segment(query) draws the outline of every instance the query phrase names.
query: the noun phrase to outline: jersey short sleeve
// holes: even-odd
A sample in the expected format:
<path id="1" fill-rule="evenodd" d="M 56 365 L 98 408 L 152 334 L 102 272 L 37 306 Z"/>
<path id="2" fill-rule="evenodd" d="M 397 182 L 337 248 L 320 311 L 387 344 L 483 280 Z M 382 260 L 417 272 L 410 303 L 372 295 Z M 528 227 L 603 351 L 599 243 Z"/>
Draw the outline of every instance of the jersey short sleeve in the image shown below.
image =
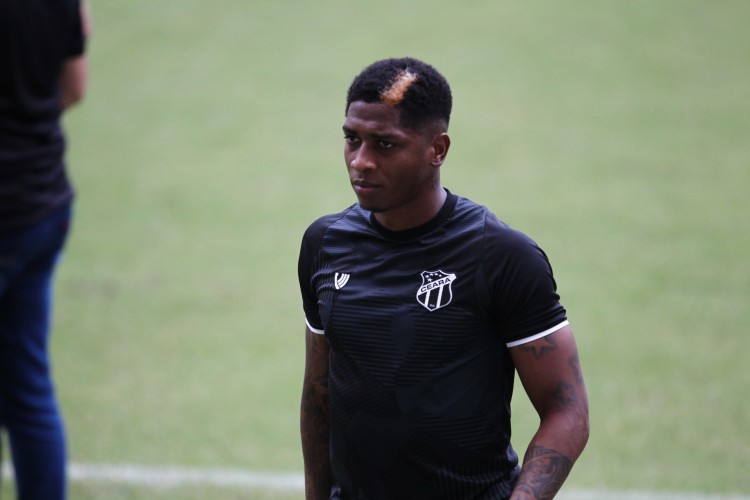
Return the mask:
<path id="1" fill-rule="evenodd" d="M 326 230 L 333 222 L 342 217 L 345 212 L 323 216 L 312 223 L 305 232 L 302 240 L 298 263 L 298 276 L 306 322 L 311 331 L 320 334 L 324 333 L 323 326 L 318 307 L 318 300 L 317 293 L 312 283 L 312 278 L 314 267 L 319 262 L 322 242 Z"/>
<path id="2" fill-rule="evenodd" d="M 553 332 L 567 324 L 566 311 L 561 304 L 551 266 L 545 252 L 528 236 L 510 228 L 489 213 L 485 229 L 484 250 L 486 257 L 485 266 L 489 281 L 490 294 L 494 302 L 499 333 L 508 346 L 517 345 L 540 337 Z"/>

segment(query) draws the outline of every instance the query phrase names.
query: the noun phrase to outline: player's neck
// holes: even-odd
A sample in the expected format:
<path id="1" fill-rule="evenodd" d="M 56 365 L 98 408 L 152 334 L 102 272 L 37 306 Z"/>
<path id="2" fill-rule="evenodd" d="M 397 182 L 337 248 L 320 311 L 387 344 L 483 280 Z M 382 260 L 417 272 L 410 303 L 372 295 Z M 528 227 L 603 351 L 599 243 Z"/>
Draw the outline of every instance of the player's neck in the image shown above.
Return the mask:
<path id="1" fill-rule="evenodd" d="M 447 198 L 447 192 L 439 183 L 434 189 L 412 202 L 392 210 L 374 213 L 374 217 L 381 226 L 390 231 L 403 231 L 415 228 L 427 223 L 431 220 L 439 213 Z"/>

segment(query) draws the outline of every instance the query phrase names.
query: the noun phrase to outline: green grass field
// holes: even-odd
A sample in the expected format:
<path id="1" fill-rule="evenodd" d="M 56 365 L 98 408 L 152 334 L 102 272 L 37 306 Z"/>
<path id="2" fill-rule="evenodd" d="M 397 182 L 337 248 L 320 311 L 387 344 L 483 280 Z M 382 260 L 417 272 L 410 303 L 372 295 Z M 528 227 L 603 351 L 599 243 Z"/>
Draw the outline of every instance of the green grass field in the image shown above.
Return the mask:
<path id="1" fill-rule="evenodd" d="M 296 258 L 302 232 L 314 218 L 353 203 L 342 157 L 343 96 L 354 74 L 377 58 L 407 55 L 423 58 L 441 69 L 453 86 L 452 149 L 443 170 L 443 183 L 453 191 L 489 206 L 498 216 L 534 237 L 549 255 L 578 340 L 591 402 L 592 440 L 569 479 L 566 490 L 635 490 L 750 494 L 748 335 L 744 330 L 750 323 L 750 69 L 750 4 L 739 0 L 588 1 L 550 2 L 443 1 L 317 2 L 160 0 L 91 1 L 95 32 L 91 44 L 90 92 L 85 103 L 68 116 L 70 170 L 78 190 L 75 227 L 58 278 L 53 348 L 58 389 L 68 428 L 71 461 L 82 463 L 161 465 L 301 472 L 297 411 L 303 366 L 303 317 L 296 280 Z M 203 487 L 160 489 L 109 483 L 72 482 L 71 498 L 298 498 L 302 495 Z M 514 403 L 515 446 L 522 452 L 537 420 L 520 387 Z"/>

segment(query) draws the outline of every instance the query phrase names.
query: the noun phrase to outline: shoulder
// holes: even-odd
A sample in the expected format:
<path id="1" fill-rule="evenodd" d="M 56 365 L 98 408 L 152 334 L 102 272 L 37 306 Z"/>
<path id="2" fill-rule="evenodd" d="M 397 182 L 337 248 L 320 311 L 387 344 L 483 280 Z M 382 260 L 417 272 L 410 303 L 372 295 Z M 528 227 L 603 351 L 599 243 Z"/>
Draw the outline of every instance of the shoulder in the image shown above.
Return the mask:
<path id="1" fill-rule="evenodd" d="M 464 198 L 459 198 L 456 209 L 457 218 L 461 221 L 478 229 L 481 233 L 477 237 L 481 239 L 481 252 L 485 264 L 498 272 L 523 269 L 534 272 L 549 272 L 549 261 L 545 253 L 533 238 L 526 233 L 513 227 L 501 219 L 485 206 Z"/>
<path id="2" fill-rule="evenodd" d="M 366 230 L 368 223 L 368 213 L 355 204 L 341 212 L 321 216 L 309 225 L 302 237 L 301 254 L 309 258 L 314 254 L 318 254 L 324 247 L 335 247 L 346 243 L 350 238 L 351 234 L 359 231 Z"/>
<path id="3" fill-rule="evenodd" d="M 459 223 L 469 224 L 481 230 L 485 244 L 492 248 L 505 250 L 522 249 L 531 246 L 536 246 L 535 242 L 525 233 L 512 227 L 497 216 L 487 207 L 460 196 L 456 206 L 455 215 Z"/>
<path id="4" fill-rule="evenodd" d="M 351 229 L 345 229 L 355 223 L 362 224 L 361 220 L 367 218 L 364 212 L 356 203 L 345 210 L 341 212 L 321 216 L 309 225 L 304 233 L 300 248 L 298 262 L 298 272 L 301 284 L 309 284 L 315 267 L 321 264 L 336 246 L 346 245 Z"/>
<path id="5" fill-rule="evenodd" d="M 511 252 L 526 252 L 539 249 L 536 241 L 523 231 L 514 228 L 501 220 L 491 212 L 487 211 L 487 215 L 485 223 L 485 242 L 489 250 L 493 248 Z"/>
<path id="6" fill-rule="evenodd" d="M 303 241 L 310 240 L 319 242 L 330 228 L 339 222 L 352 217 L 357 211 L 358 205 L 355 204 L 340 212 L 324 215 L 315 220 L 309 225 L 304 233 Z"/>

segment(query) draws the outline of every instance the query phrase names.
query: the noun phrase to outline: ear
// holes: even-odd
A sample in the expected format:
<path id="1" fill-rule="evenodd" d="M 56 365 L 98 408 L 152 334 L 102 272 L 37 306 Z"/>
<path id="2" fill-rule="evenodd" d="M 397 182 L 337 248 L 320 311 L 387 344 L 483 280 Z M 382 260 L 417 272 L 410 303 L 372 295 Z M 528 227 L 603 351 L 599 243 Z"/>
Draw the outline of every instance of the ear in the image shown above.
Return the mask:
<path id="1" fill-rule="evenodd" d="M 440 167 L 445 161 L 450 145 L 450 138 L 446 132 L 441 132 L 434 137 L 432 144 L 432 157 L 430 161 L 430 164 L 435 167 Z"/>

